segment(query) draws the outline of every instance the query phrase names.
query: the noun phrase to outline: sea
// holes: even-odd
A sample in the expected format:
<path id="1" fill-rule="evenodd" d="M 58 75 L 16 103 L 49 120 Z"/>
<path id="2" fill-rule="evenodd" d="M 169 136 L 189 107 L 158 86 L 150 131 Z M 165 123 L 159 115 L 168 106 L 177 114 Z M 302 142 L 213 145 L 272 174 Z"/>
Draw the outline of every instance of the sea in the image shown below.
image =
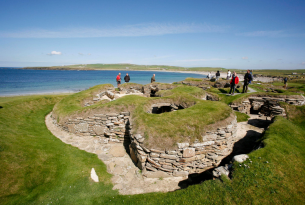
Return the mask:
<path id="1" fill-rule="evenodd" d="M 148 84 L 153 74 L 155 74 L 156 82 L 169 83 L 177 82 L 183 80 L 188 77 L 201 78 L 207 77 L 205 75 L 190 73 L 148 71 L 104 70 L 103 71 L 91 70 L 86 71 L 82 70 L 33 70 L 17 68 L 12 68 L 0 67 L 0 96 L 14 96 L 23 95 L 42 94 L 65 93 L 73 93 L 88 89 L 89 88 L 99 84 L 105 84 L 109 83 L 117 87 L 115 77 L 121 72 L 122 80 L 127 72 L 131 78 L 130 82 L 142 84 Z"/>

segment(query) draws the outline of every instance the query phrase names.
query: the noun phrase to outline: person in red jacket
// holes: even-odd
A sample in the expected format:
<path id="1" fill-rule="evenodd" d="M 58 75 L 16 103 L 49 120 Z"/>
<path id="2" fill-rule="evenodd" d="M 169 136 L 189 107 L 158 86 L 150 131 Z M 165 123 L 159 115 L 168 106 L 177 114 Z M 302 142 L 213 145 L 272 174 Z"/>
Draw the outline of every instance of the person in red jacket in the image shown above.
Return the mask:
<path id="1" fill-rule="evenodd" d="M 119 73 L 116 78 L 117 83 L 117 87 L 119 87 L 121 83 L 121 73 Z"/>
<path id="2" fill-rule="evenodd" d="M 238 76 L 237 76 L 235 71 L 234 70 L 231 81 L 230 82 L 230 90 L 229 94 L 233 95 L 234 95 L 236 85 L 239 83 L 239 80 Z M 231 94 L 231 93 L 233 89 L 233 93 Z"/>

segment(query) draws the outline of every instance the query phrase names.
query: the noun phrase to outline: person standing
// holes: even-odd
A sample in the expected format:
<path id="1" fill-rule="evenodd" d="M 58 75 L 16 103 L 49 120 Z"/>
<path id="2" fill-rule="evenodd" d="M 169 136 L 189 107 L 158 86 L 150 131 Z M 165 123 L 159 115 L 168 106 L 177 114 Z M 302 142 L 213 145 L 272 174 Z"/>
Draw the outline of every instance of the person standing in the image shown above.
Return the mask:
<path id="1" fill-rule="evenodd" d="M 210 79 L 211 79 L 212 75 L 211 73 L 212 72 L 208 73 L 207 78 Z"/>
<path id="2" fill-rule="evenodd" d="M 235 71 L 234 70 L 231 81 L 230 82 L 230 90 L 229 94 L 233 95 L 234 95 L 235 90 L 236 86 L 239 82 L 239 80 L 238 76 L 237 76 Z M 232 91 L 232 94 L 231 93 Z"/>
<path id="3" fill-rule="evenodd" d="M 229 80 L 231 76 L 231 74 L 230 70 L 228 70 L 227 75 L 227 80 Z"/>
<path id="4" fill-rule="evenodd" d="M 124 76 L 124 80 L 127 84 L 130 80 L 130 77 L 127 72 L 125 78 Z"/>
<path id="5" fill-rule="evenodd" d="M 249 82 L 250 85 L 253 79 L 253 70 L 250 71 L 251 79 Z"/>
<path id="6" fill-rule="evenodd" d="M 154 73 L 151 79 L 151 83 L 155 82 L 155 75 Z"/>
<path id="7" fill-rule="evenodd" d="M 119 73 L 116 78 L 117 83 L 117 87 L 119 87 L 121 83 L 121 73 Z"/>
<path id="8" fill-rule="evenodd" d="M 250 75 L 250 70 L 247 70 L 247 72 L 244 77 L 244 78 L 243 93 L 247 93 L 248 89 L 249 82 L 251 82 L 252 78 L 251 73 Z"/>
<path id="9" fill-rule="evenodd" d="M 219 70 L 218 72 L 217 70 L 216 77 L 216 81 L 219 80 L 220 74 Z"/>
<path id="10" fill-rule="evenodd" d="M 286 77 L 283 79 L 284 83 L 284 89 L 287 89 L 287 84 L 288 78 Z"/>

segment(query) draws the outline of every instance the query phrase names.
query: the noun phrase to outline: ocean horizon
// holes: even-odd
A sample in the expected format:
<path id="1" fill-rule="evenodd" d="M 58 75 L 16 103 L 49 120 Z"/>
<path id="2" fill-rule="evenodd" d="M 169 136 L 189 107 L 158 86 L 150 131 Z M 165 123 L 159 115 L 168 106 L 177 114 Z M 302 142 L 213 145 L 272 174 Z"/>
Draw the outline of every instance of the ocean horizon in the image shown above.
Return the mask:
<path id="1" fill-rule="evenodd" d="M 150 80 L 153 74 L 156 74 L 156 82 L 167 83 L 171 83 L 181 81 L 188 77 L 199 78 L 203 78 L 207 75 L 192 73 L 166 72 L 158 71 L 148 71 L 104 70 L 32 70 L 22 69 L 19 67 L 0 67 L 0 97 L 10 96 L 44 94 L 65 93 L 73 93 L 88 89 L 89 88 L 99 84 L 111 84 L 117 87 L 115 77 L 121 72 L 122 83 L 124 83 L 124 77 L 126 73 L 129 73 L 132 83 L 146 84 L 150 83 Z"/>

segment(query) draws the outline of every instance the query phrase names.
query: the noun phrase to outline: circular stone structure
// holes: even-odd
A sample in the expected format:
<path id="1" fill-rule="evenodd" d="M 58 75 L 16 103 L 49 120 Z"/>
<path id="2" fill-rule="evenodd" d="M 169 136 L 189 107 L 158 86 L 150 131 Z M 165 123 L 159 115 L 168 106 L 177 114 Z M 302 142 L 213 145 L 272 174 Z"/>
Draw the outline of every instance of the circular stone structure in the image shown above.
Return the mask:
<path id="1" fill-rule="evenodd" d="M 186 176 L 193 173 L 200 173 L 217 166 L 221 160 L 231 153 L 235 141 L 237 124 L 236 117 L 231 108 L 222 102 L 209 101 L 201 100 L 205 95 L 203 89 L 196 87 L 179 85 L 172 89 L 162 93 L 162 97 L 156 97 L 152 98 L 135 95 L 130 95 L 119 98 L 115 98 L 110 101 L 102 101 L 96 100 L 91 106 L 83 106 L 85 101 L 95 98 L 108 91 L 111 91 L 115 97 L 116 93 L 112 85 L 99 85 L 84 91 L 68 96 L 54 106 L 52 117 L 61 128 L 69 132 L 82 136 L 94 136 L 99 138 L 105 143 L 123 143 L 135 164 L 141 169 L 144 176 L 153 177 L 154 173 L 162 172 L 167 176 Z M 171 112 L 165 112 L 154 114 L 151 112 L 156 105 L 160 107 L 165 106 L 170 107 Z"/>

